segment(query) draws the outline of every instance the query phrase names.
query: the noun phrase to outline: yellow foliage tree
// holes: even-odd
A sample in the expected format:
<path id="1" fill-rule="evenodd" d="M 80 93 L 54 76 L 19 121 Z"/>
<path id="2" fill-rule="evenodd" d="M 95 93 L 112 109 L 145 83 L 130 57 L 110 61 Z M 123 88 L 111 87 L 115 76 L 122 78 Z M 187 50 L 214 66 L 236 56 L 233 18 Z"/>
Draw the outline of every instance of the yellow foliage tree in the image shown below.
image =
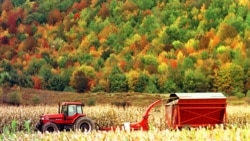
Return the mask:
<path id="1" fill-rule="evenodd" d="M 80 66 L 79 70 L 83 72 L 84 72 L 87 77 L 94 78 L 96 73 L 94 68 L 90 66 L 85 65 L 81 65 L 83 66 Z"/>
<path id="2" fill-rule="evenodd" d="M 126 76 L 127 76 L 128 83 L 128 87 L 129 91 L 135 91 L 135 87 L 138 81 L 139 76 L 139 72 L 138 72 L 134 70 L 130 70 L 127 74 Z"/>
<path id="3" fill-rule="evenodd" d="M 179 51 L 177 54 L 177 59 L 178 61 L 182 61 L 184 58 L 184 56 L 182 52 L 183 51 Z"/>

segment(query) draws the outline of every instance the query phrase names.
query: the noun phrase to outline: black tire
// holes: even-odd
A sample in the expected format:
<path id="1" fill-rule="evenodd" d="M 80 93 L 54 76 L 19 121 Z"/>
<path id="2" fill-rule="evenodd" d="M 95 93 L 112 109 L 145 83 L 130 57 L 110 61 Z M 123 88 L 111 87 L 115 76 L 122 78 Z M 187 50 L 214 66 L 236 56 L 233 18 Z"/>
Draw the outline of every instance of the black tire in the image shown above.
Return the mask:
<path id="1" fill-rule="evenodd" d="M 83 132 L 89 132 L 93 130 L 94 130 L 95 126 L 93 121 L 90 119 L 86 117 L 81 117 L 78 119 L 77 120 L 74 125 L 74 129 L 77 130 L 79 130 Z"/>
<path id="2" fill-rule="evenodd" d="M 35 131 L 39 131 L 42 132 L 42 123 L 40 122 L 36 124 L 36 128 Z"/>
<path id="3" fill-rule="evenodd" d="M 55 123 L 49 122 L 45 124 L 42 126 L 42 132 L 58 132 L 59 131 L 58 127 Z"/>

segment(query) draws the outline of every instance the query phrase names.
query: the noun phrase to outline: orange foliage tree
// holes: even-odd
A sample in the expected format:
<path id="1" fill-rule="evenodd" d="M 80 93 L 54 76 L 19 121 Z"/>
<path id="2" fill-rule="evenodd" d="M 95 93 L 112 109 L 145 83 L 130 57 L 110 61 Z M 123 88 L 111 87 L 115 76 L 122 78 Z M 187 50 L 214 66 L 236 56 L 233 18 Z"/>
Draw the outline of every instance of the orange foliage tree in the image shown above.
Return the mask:
<path id="1" fill-rule="evenodd" d="M 32 79 L 34 86 L 33 84 L 33 88 L 37 89 L 41 89 L 42 87 L 42 78 L 41 78 L 38 76 L 33 76 Z"/>

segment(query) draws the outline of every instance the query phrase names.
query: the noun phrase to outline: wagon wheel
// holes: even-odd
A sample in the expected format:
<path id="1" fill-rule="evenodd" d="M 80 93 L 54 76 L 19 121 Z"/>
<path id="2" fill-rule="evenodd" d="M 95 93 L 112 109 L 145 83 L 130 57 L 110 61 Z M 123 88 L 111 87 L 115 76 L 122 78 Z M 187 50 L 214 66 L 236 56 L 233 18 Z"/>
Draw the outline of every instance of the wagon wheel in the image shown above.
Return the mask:
<path id="1" fill-rule="evenodd" d="M 42 126 L 42 132 L 47 132 L 45 131 L 50 132 L 58 132 L 59 129 L 58 128 L 56 124 L 54 123 L 49 122 L 45 124 Z"/>
<path id="2" fill-rule="evenodd" d="M 74 127 L 75 130 L 79 130 L 83 132 L 87 131 L 87 132 L 91 131 L 95 128 L 94 124 L 92 120 L 86 117 L 82 117 L 80 118 L 75 122 Z"/>

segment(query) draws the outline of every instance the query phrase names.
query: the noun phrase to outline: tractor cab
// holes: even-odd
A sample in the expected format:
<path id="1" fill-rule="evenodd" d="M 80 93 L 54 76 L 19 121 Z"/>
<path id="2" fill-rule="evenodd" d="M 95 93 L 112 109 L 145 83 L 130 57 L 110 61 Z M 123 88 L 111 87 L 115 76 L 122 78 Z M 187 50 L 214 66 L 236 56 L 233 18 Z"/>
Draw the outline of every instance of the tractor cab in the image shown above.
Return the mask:
<path id="1" fill-rule="evenodd" d="M 72 116 L 76 114 L 82 114 L 83 116 L 83 111 L 82 107 L 85 105 L 79 102 L 64 102 L 60 105 L 59 103 L 59 113 L 63 113 L 65 117 L 70 116 Z"/>
<path id="2" fill-rule="evenodd" d="M 94 124 L 92 120 L 86 117 L 86 114 L 83 113 L 83 109 L 81 108 L 85 105 L 80 102 L 64 102 L 60 104 L 59 103 L 58 113 L 56 114 L 48 114 L 42 115 L 40 116 L 40 120 L 36 127 L 39 131 L 43 132 L 47 131 L 52 132 L 56 131 L 69 130 L 73 129 L 74 130 L 78 129 L 84 131 L 90 131 L 94 129 Z"/>

